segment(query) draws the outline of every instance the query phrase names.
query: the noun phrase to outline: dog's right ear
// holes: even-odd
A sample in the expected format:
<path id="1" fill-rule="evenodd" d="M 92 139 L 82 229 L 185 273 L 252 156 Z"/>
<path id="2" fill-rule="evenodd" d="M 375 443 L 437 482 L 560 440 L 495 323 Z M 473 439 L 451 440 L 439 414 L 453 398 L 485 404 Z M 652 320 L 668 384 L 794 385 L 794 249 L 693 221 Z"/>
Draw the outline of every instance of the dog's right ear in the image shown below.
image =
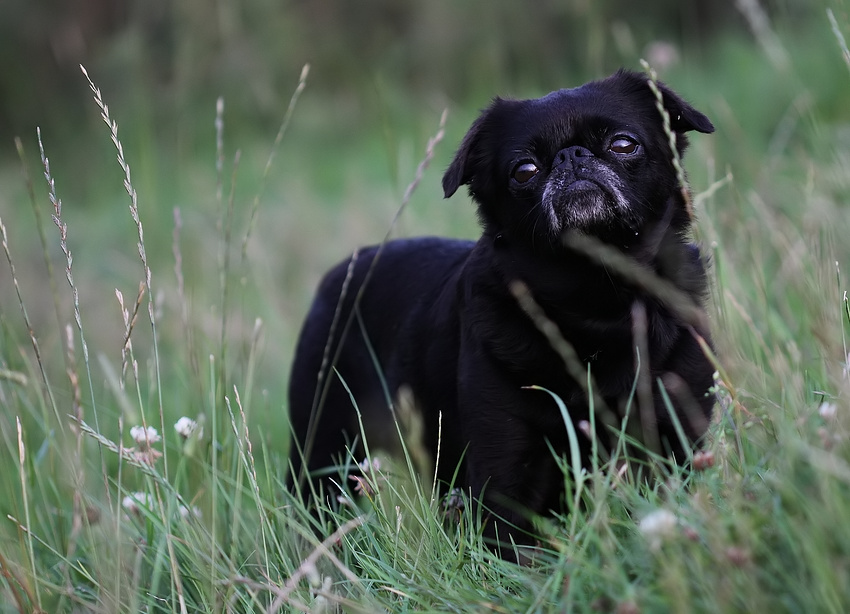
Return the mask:
<path id="1" fill-rule="evenodd" d="M 490 106 L 476 119 L 463 139 L 457 151 L 453 160 L 444 174 L 442 182 L 445 198 L 451 197 L 461 185 L 469 185 L 475 176 L 481 169 L 481 164 L 485 163 L 482 144 L 482 135 L 486 133 L 492 117 L 498 108 L 505 102 L 497 97 Z"/>
<path id="2" fill-rule="evenodd" d="M 442 184 L 445 198 L 451 197 L 461 185 L 469 184 L 472 174 L 470 160 L 472 152 L 476 146 L 487 112 L 485 111 L 473 124 L 463 139 L 451 163 L 443 176 Z"/>

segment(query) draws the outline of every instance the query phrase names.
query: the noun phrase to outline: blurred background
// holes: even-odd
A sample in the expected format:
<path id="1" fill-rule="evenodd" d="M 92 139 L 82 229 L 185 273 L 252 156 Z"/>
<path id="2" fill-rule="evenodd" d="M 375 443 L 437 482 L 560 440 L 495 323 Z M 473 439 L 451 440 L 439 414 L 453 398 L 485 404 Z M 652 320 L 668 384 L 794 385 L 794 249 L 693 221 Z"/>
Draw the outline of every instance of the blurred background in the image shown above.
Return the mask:
<path id="1" fill-rule="evenodd" d="M 726 262 L 753 262 L 750 240 L 765 218 L 741 210 L 742 195 L 755 193 L 766 208 L 802 225 L 810 218 L 795 203 L 811 202 L 812 166 L 826 160 L 833 170 L 817 174 L 818 191 L 846 204 L 844 154 L 850 141 L 850 75 L 827 10 L 832 10 L 839 32 L 850 32 L 847 9 L 841 0 L 660 0 L 649 4 L 625 0 L 541 0 L 533 4 L 503 0 L 181 0 L 1 0 L 0 33 L 0 209 L 22 294 L 45 355 L 63 355 L 63 325 L 72 321 L 73 305 L 38 151 L 35 128 L 40 127 L 67 228 L 88 342 L 110 363 L 120 362 L 123 324 L 113 289 L 117 287 L 131 303 L 143 276 L 136 249 L 137 236 L 114 147 L 79 65 L 84 64 L 116 121 L 139 201 L 165 359 L 164 388 L 183 414 L 203 410 L 205 361 L 220 352 L 220 338 L 230 339 L 228 379 L 246 376 L 251 348 L 262 345 L 262 360 L 252 367 L 271 417 L 285 405 L 284 385 L 295 335 L 321 271 L 358 245 L 382 240 L 444 111 L 448 110 L 446 137 L 393 234 L 476 235 L 474 211 L 462 194 L 444 203 L 440 188 L 441 171 L 475 115 L 494 95 L 528 97 L 607 75 L 621 66 L 637 69 L 645 58 L 669 84 L 713 120 L 718 132 L 695 137 L 687 163 L 694 192 L 710 190 L 699 231 L 705 241 L 724 244 Z M 0 267 L 3 357 L 28 342 L 6 264 Z M 262 173 L 303 66 L 310 63 L 308 81 L 265 181 Z M 223 170 L 217 171 L 216 100 L 223 98 Z M 59 301 L 55 307 L 38 231 L 39 210 Z M 149 324 L 134 341 L 143 368 L 150 356 Z M 766 249 L 759 267 L 781 266 L 776 251 Z M 184 288 L 174 270 L 178 252 Z M 715 185 L 731 171 L 735 182 Z M 182 224 L 175 242 L 175 209 Z M 24 155 L 18 155 L 14 138 L 20 137 Z"/>

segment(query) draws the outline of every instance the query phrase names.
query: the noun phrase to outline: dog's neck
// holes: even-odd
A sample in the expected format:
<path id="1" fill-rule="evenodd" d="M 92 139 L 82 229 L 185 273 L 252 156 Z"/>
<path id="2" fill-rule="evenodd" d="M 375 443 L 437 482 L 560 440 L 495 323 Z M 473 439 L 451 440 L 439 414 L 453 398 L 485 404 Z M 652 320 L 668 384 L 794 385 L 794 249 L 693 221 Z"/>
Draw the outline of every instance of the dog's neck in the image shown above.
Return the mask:
<path id="1" fill-rule="evenodd" d="M 664 247 L 672 242 L 681 242 L 682 230 L 674 228 L 673 221 L 675 208 L 674 199 L 670 198 L 667 202 L 662 216 L 658 221 L 651 224 L 643 230 L 636 233 L 636 241 L 634 245 L 624 246 L 623 251 L 642 264 L 652 267 Z"/>
<path id="2" fill-rule="evenodd" d="M 587 242 L 601 244 L 602 249 L 615 249 L 644 266 L 659 272 L 667 268 L 659 264 L 659 260 L 665 260 L 674 251 L 685 248 L 688 242 L 687 237 L 690 227 L 690 220 L 678 198 L 671 197 L 667 202 L 661 217 L 644 225 L 638 229 L 625 228 L 602 239 L 591 233 L 587 234 L 577 230 L 568 230 L 558 239 L 536 241 L 512 236 L 512 232 L 486 224 L 482 239 L 491 243 L 493 249 L 498 253 L 508 253 L 527 252 L 550 261 L 572 264 L 575 247 L 570 245 L 569 236 L 577 234 L 587 238 Z M 593 255 L 585 252 L 583 256 L 588 256 L 594 261 Z"/>
<path id="3" fill-rule="evenodd" d="M 615 242 L 603 242 L 589 235 L 574 232 L 565 234 L 562 245 L 529 245 L 526 241 L 514 239 L 507 231 L 491 228 L 485 230 L 482 241 L 489 244 L 502 263 L 500 269 L 505 278 L 515 278 L 525 281 L 540 294 L 555 303 L 562 301 L 572 303 L 569 297 L 576 293 L 584 295 L 584 304 L 608 303 L 631 302 L 625 288 L 631 286 L 636 290 L 641 284 L 631 284 L 629 268 L 636 266 L 668 280 L 698 301 L 704 293 L 704 272 L 695 246 L 690 244 L 687 238 L 690 220 L 675 198 L 671 198 L 659 220 L 644 226 L 640 231 L 624 233 L 624 240 Z M 622 255 L 626 257 L 624 268 L 610 261 L 612 257 L 623 260 Z M 591 300 L 586 296 L 589 291 L 599 300 Z M 569 277 L 562 276 L 560 271 L 569 271 Z"/>

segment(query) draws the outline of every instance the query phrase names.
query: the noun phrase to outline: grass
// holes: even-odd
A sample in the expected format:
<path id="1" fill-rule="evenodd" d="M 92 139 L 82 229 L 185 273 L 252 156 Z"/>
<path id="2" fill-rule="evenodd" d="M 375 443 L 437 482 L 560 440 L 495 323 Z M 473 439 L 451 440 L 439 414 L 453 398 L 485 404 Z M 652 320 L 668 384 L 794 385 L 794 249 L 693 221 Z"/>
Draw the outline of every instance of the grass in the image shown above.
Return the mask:
<path id="1" fill-rule="evenodd" d="M 824 20 L 819 46 L 778 36 L 788 62 L 778 67 L 764 51 L 730 41 L 694 75 L 667 78 L 716 121 L 717 135 L 695 138 L 687 158 L 700 241 L 713 253 L 711 314 L 722 370 L 718 383 L 720 413 L 698 471 L 687 476 L 675 471 L 651 484 L 633 481 L 614 461 L 584 473 L 565 460 L 564 480 L 580 502 L 566 516 L 540 521 L 543 543 L 525 568 L 496 560 L 482 543 L 472 507 L 439 500 L 412 458 L 383 462 L 366 473 L 364 494 L 314 515 L 282 485 L 286 474 L 285 375 L 294 336 L 318 273 L 356 244 L 383 237 L 399 203 L 409 203 L 395 232 L 474 233 L 473 213 L 454 202 L 438 203 L 438 172 L 428 171 L 416 193 L 404 195 L 425 148 L 401 142 L 388 172 L 374 169 L 387 136 L 332 151 L 339 173 L 326 194 L 312 189 L 329 170 L 311 170 L 326 153 L 300 150 L 299 113 L 317 113 L 298 102 L 270 143 L 229 153 L 224 109 L 218 110 L 216 154 L 205 173 L 191 172 L 179 189 L 193 204 L 165 214 L 135 186 L 133 145 L 124 150 L 113 115 L 94 83 L 91 91 L 120 166 L 102 173 L 125 205 L 101 222 L 63 205 L 63 160 L 50 160 L 50 134 L 40 135 L 37 167 L 25 139 L 21 143 L 24 177 L 1 198 L 15 201 L 0 217 L 5 266 L 0 304 L 0 612 L 59 611 L 369 611 L 843 612 L 850 600 L 850 463 L 847 270 L 850 265 L 846 110 L 835 101 L 849 92 L 845 53 L 833 31 L 848 32 L 840 13 Z M 448 123 L 446 141 L 457 143 L 468 117 Z M 190 434 L 173 429 L 183 415 L 198 423 Z M 19 212 L 29 201 L 37 215 L 34 227 Z M 433 167 L 448 159 L 452 147 L 441 144 Z M 273 193 L 285 202 L 275 210 L 266 204 Z M 46 190 L 54 223 L 41 208 Z"/>

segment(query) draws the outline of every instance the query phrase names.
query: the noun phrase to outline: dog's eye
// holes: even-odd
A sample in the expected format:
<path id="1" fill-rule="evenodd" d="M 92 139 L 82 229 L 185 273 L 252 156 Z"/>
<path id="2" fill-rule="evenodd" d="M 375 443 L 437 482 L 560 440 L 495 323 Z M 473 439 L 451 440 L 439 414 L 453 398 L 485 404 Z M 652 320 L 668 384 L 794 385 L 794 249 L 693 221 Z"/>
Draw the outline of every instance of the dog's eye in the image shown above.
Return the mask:
<path id="1" fill-rule="evenodd" d="M 513 179 L 520 183 L 525 183 L 535 176 L 539 171 L 538 167 L 533 163 L 529 162 L 525 162 L 516 167 L 513 172 Z"/>
<path id="2" fill-rule="evenodd" d="M 638 148 L 638 143 L 629 138 L 623 137 L 619 137 L 612 142 L 609 147 L 609 151 L 619 154 L 632 154 L 636 152 Z"/>

